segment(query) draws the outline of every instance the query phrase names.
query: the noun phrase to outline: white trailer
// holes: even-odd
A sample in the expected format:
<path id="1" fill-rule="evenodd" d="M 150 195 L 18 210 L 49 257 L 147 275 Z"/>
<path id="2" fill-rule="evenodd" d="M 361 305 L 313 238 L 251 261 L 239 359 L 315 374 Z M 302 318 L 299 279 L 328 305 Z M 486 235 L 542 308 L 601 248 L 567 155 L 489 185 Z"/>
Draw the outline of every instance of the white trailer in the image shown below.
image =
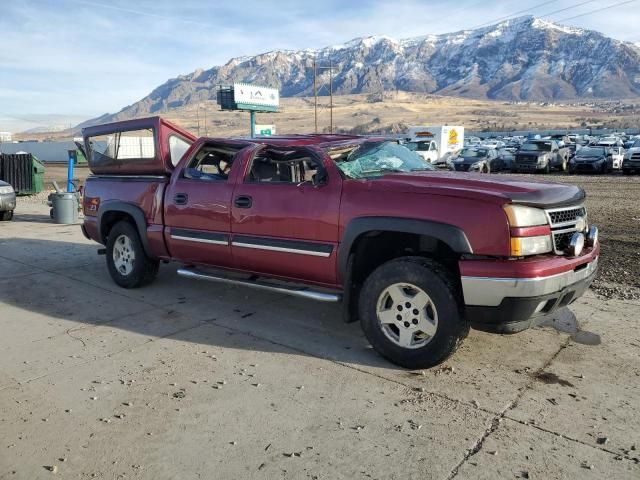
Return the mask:
<path id="1" fill-rule="evenodd" d="M 407 133 L 407 147 L 414 151 L 427 161 L 434 164 L 445 162 L 449 156 L 461 150 L 464 144 L 464 127 L 460 126 L 445 126 L 420 126 L 410 127 Z"/>

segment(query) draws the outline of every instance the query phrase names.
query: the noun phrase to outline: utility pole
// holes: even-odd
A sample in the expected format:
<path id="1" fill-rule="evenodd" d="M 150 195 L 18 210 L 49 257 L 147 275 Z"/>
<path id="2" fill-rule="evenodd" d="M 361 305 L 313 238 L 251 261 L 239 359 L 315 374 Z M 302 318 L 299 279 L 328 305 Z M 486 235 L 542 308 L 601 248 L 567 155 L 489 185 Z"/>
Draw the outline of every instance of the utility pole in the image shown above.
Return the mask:
<path id="1" fill-rule="evenodd" d="M 330 133 L 333 133 L 333 96 L 332 92 L 333 88 L 333 70 L 339 68 L 333 66 L 332 60 L 330 58 L 330 65 L 327 67 L 318 67 L 316 62 L 316 58 L 314 57 L 313 65 L 314 71 L 314 106 L 315 128 L 315 133 L 318 133 L 317 110 L 317 70 L 329 70 L 329 83 L 330 105 L 329 104 L 330 112 Z"/>
<path id="2" fill-rule="evenodd" d="M 333 79 L 333 69 L 332 60 L 330 59 L 329 73 L 330 77 L 330 134 L 334 133 L 333 132 L 333 97 L 332 93 Z"/>
<path id="3" fill-rule="evenodd" d="M 200 137 L 200 123 L 199 116 L 200 104 L 198 103 L 196 107 L 197 123 L 197 136 Z"/>
<path id="4" fill-rule="evenodd" d="M 205 133 L 205 137 L 208 136 L 207 116 L 206 110 L 206 106 L 205 104 L 204 111 L 204 121 Z"/>
<path id="5" fill-rule="evenodd" d="M 318 127 L 317 104 L 317 69 L 316 58 L 314 55 L 313 64 L 313 81 L 314 103 L 314 116 L 315 126 L 314 133 L 318 134 Z"/>

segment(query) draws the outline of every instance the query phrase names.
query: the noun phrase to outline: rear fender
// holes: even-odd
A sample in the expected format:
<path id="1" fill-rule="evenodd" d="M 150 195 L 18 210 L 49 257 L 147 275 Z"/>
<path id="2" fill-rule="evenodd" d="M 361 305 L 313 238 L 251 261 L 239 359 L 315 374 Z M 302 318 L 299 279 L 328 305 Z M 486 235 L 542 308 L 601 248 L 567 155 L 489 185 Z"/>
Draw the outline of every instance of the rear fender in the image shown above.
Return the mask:
<path id="1" fill-rule="evenodd" d="M 115 200 L 110 200 L 101 204 L 98 210 L 97 216 L 98 234 L 103 244 L 106 244 L 107 232 L 103 232 L 104 220 L 106 214 L 113 213 L 121 213 L 126 215 L 132 219 L 136 227 L 146 254 L 151 258 L 155 258 L 150 248 L 147 233 L 147 222 L 143 211 L 136 205 L 121 201 Z"/>

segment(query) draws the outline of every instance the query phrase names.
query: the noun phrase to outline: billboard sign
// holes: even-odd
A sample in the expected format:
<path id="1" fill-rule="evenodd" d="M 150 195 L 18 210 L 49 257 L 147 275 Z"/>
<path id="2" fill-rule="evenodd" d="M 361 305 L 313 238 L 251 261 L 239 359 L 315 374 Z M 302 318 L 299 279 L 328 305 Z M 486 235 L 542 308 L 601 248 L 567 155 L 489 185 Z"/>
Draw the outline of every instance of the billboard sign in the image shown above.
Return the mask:
<path id="1" fill-rule="evenodd" d="M 279 93 L 277 89 L 273 88 L 243 83 L 233 83 L 233 89 L 234 101 L 237 105 L 239 109 L 273 111 L 278 109 L 279 105 Z"/>

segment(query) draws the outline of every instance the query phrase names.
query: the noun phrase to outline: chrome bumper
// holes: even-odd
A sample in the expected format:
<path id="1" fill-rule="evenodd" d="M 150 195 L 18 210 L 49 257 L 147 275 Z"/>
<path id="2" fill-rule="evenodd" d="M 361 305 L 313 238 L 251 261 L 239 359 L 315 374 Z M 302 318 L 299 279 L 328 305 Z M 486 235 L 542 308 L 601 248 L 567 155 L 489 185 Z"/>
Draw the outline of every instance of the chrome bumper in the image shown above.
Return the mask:
<path id="1" fill-rule="evenodd" d="M 558 292 L 569 286 L 587 279 L 597 271 L 598 257 L 591 262 L 579 270 L 566 272 L 546 277 L 526 278 L 499 278 L 462 276 L 461 280 L 465 304 L 469 306 L 499 306 L 505 298 L 514 297 L 519 298 L 538 297 Z"/>

